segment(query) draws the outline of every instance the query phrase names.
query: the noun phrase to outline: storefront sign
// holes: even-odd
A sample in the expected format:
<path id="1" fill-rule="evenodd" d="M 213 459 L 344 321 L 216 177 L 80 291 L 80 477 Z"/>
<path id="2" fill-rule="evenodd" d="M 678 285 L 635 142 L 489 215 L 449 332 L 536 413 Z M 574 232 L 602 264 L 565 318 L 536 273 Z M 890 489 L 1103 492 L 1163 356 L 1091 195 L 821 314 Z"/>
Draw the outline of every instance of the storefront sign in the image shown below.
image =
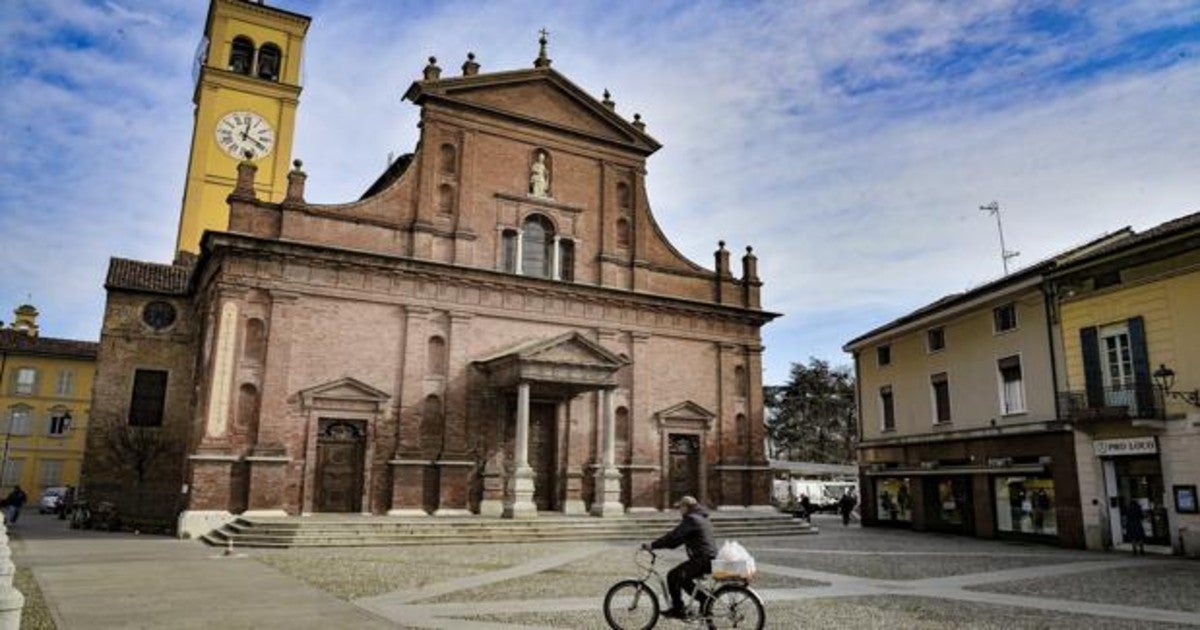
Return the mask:
<path id="1" fill-rule="evenodd" d="M 1154 454 L 1158 452 L 1156 438 L 1150 435 L 1150 437 L 1098 440 L 1094 442 L 1094 451 L 1097 456 L 1103 457 Z"/>

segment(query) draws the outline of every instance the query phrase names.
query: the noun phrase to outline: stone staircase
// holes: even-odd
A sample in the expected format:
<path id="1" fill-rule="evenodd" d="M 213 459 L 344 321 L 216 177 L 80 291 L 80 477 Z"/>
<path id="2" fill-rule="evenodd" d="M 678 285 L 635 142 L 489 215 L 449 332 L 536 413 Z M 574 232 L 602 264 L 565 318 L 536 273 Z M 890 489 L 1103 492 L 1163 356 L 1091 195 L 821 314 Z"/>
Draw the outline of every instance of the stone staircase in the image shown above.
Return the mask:
<path id="1" fill-rule="evenodd" d="M 271 548 L 397 546 L 408 545 L 581 541 L 608 540 L 651 540 L 668 531 L 679 519 L 674 513 L 666 513 L 603 519 L 586 516 L 549 515 L 527 520 L 519 520 L 479 517 L 401 517 L 342 515 L 317 515 L 302 517 L 240 517 L 223 527 L 201 537 L 204 542 L 216 546 Z M 748 512 L 713 513 L 711 517 L 718 540 L 759 536 L 791 536 L 817 533 L 817 529 L 787 514 Z"/>

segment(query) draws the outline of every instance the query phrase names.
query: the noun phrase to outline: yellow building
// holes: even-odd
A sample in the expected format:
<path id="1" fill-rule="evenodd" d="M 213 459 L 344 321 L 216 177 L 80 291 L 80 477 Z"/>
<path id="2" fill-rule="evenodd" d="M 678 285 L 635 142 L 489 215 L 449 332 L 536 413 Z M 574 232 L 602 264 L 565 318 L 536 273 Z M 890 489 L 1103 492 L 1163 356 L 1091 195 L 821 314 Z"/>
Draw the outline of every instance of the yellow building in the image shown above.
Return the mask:
<path id="1" fill-rule="evenodd" d="M 78 485 L 93 383 L 98 344 L 91 342 L 41 337 L 37 325 L 38 310 L 27 304 L 15 309 L 15 318 L 9 328 L 0 330 L 0 416 L 5 433 L 0 436 L 0 468 L 3 472 L 0 491 L 7 494 L 15 484 L 20 484 L 34 502 L 43 488 L 68 485 Z"/>
<path id="2" fill-rule="evenodd" d="M 1141 508 L 1147 544 L 1161 551 L 1200 555 L 1200 515 L 1197 504 L 1197 487 L 1200 481 L 1200 341 L 1200 217 L 1197 213 L 1136 233 L 1056 270 L 1051 278 L 1057 295 L 1066 369 L 1060 395 L 1065 417 L 1074 424 L 1083 516 L 1088 548 L 1129 548 L 1129 506 L 1136 501 Z"/>
<path id="3" fill-rule="evenodd" d="M 177 255 L 197 254 L 204 230 L 226 231 L 230 211 L 226 199 L 236 183 L 237 164 L 246 159 L 258 166 L 254 182 L 258 200 L 281 202 L 285 195 L 300 88 L 302 44 L 311 18 L 248 0 L 212 0 L 209 9 L 194 95 L 195 121 L 176 247 Z"/>

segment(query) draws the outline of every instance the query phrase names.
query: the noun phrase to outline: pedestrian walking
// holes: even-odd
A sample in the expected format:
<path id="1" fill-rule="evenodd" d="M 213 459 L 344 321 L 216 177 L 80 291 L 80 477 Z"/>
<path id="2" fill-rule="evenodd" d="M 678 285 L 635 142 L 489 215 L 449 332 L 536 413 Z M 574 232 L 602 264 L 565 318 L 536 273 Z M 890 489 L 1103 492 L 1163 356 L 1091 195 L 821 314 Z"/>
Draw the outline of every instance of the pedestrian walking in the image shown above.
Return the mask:
<path id="1" fill-rule="evenodd" d="M 1143 522 L 1144 516 L 1144 510 L 1137 499 L 1131 499 L 1125 511 L 1125 518 L 1126 538 L 1131 544 L 1133 555 L 1145 555 L 1145 530 Z"/>
<path id="2" fill-rule="evenodd" d="M 3 501 L 5 520 L 6 524 L 15 524 L 18 520 L 21 508 L 27 502 L 27 495 L 19 485 L 15 485 L 13 489 Z"/>
<path id="3" fill-rule="evenodd" d="M 800 506 L 803 519 L 811 524 L 812 506 L 811 501 L 807 494 L 802 494 L 800 500 Z"/>
<path id="4" fill-rule="evenodd" d="M 848 526 L 850 521 L 851 515 L 854 509 L 857 504 L 857 500 L 849 489 L 847 490 L 839 501 L 839 510 L 842 516 L 843 524 L 844 526 Z"/>

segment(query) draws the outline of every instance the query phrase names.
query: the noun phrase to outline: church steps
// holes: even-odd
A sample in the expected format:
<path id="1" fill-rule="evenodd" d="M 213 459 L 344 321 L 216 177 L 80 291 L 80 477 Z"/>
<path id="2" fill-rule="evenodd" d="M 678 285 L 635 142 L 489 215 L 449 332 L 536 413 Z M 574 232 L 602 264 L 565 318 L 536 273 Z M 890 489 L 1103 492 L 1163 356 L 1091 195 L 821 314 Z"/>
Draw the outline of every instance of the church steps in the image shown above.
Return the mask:
<path id="1" fill-rule="evenodd" d="M 382 517 L 352 517 L 345 520 L 293 518 L 241 518 L 201 538 L 211 545 L 267 548 L 392 546 L 426 544 L 458 544 L 520 542 L 559 542 L 589 540 L 625 540 L 648 539 L 659 536 L 677 521 L 665 515 L 622 519 L 556 518 L 525 520 L 466 518 L 389 519 Z M 784 515 L 728 516 L 712 519 L 718 538 L 762 536 L 789 536 L 817 532 L 806 524 Z"/>

